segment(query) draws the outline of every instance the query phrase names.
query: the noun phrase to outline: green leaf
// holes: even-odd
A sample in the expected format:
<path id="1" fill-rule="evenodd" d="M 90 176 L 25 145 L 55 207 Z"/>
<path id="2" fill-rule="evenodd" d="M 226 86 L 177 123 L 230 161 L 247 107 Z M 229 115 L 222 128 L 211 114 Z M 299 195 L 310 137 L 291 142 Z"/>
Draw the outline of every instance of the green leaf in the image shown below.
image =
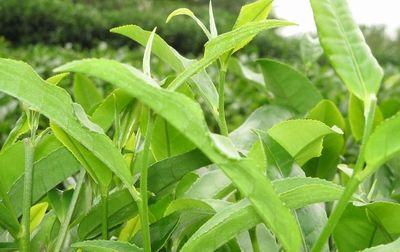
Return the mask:
<path id="1" fill-rule="evenodd" d="M 318 177 L 330 180 L 332 179 L 336 172 L 336 168 L 339 161 L 339 157 L 343 149 L 344 145 L 344 136 L 336 134 L 332 134 L 325 137 L 323 143 L 323 149 L 320 157 L 310 160 L 303 168 L 306 172 L 308 176 Z M 339 110 L 334 103 L 328 100 L 323 100 L 315 106 L 308 114 L 308 118 L 320 121 L 331 127 L 336 126 L 344 131 L 345 127 L 345 123 L 344 119 Z"/>
<path id="2" fill-rule="evenodd" d="M 69 150 L 82 165 L 94 180 L 94 181 L 102 186 L 107 186 L 111 183 L 112 177 L 112 173 L 110 169 L 99 159 L 90 151 L 73 138 L 69 136 L 66 132 L 56 125 L 52 123 L 50 123 L 52 131 L 59 141 L 61 141 L 65 147 Z"/>
<path id="3" fill-rule="evenodd" d="M 11 210 L 7 208 L 1 202 L 0 207 L 0 227 L 10 232 L 11 235 L 16 238 L 20 229 L 20 226 L 18 221 L 12 213 Z"/>
<path id="4" fill-rule="evenodd" d="M 59 190 L 55 187 L 54 189 L 47 193 L 47 196 L 50 204 L 52 208 L 57 216 L 58 220 L 62 223 L 68 210 L 68 207 L 71 201 L 73 190 L 69 190 L 63 191 Z"/>
<path id="5" fill-rule="evenodd" d="M 244 195 L 249 197 L 257 212 L 261 215 L 263 220 L 274 232 L 280 240 L 285 248 L 291 248 L 295 249 L 299 248 L 301 243 L 300 236 L 296 222 L 289 210 L 284 206 L 275 193 L 270 181 L 259 171 L 252 168 L 254 164 L 251 160 L 236 158 L 219 145 L 216 139 L 221 139 L 222 135 L 215 139 L 208 129 L 203 114 L 199 105 L 184 95 L 161 88 L 150 79 L 134 68 L 114 61 L 101 59 L 92 59 L 72 62 L 57 69 L 59 71 L 70 71 L 81 72 L 99 77 L 127 91 L 133 96 L 148 106 L 157 114 L 161 116 L 184 135 L 223 170 Z M 288 236 L 288 230 L 290 230 L 292 236 Z M 279 218 L 275 217 L 278 212 Z M 268 197 L 268 201 L 264 200 Z"/>
<path id="6" fill-rule="evenodd" d="M 46 82 L 48 82 L 54 85 L 58 85 L 61 81 L 69 75 L 69 73 L 59 73 L 61 74 L 57 74 L 47 79 L 46 78 Z"/>
<path id="7" fill-rule="evenodd" d="M 240 76 L 240 77 L 248 80 L 255 83 L 263 88 L 265 88 L 265 84 L 264 77 L 261 73 L 256 72 L 252 70 L 248 67 L 240 62 L 240 60 L 234 57 L 230 57 L 228 69 L 233 73 Z"/>
<path id="8" fill-rule="evenodd" d="M 274 102 L 280 105 L 288 106 L 288 107 L 301 114 L 305 114 L 319 102 L 322 98 L 320 93 L 306 76 L 297 70 L 288 65 L 274 60 L 266 59 L 260 59 L 258 62 L 261 67 L 264 77 L 267 89 L 273 93 L 274 97 Z"/>
<path id="9" fill-rule="evenodd" d="M 1 151 L 2 151 L 10 146 L 16 142 L 20 136 L 24 134 L 29 131 L 29 127 L 28 123 L 25 112 L 17 121 L 14 127 L 8 135 L 2 147 L 1 146 Z"/>
<path id="10" fill-rule="evenodd" d="M 48 207 L 48 203 L 47 202 L 43 202 L 32 206 L 30 209 L 30 234 L 36 227 L 40 226 L 39 225 L 42 221 L 44 217 Z"/>
<path id="11" fill-rule="evenodd" d="M 102 96 L 100 92 L 98 90 L 95 85 L 90 79 L 83 75 L 79 74 L 75 74 L 74 76 L 73 87 L 73 92 L 75 100 L 78 103 L 83 107 L 86 112 L 87 113 L 88 113 L 97 105 L 102 101 Z"/>
<path id="12" fill-rule="evenodd" d="M 34 163 L 33 183 L 32 194 L 32 202 L 35 203 L 49 191 L 80 169 L 80 165 L 67 149 L 62 147 L 55 150 L 48 155 L 39 160 Z M 21 215 L 23 191 L 24 177 L 20 176 L 15 182 L 9 190 L 9 195 L 18 216 Z M 53 168 L 57 166 L 57 170 Z"/>
<path id="13" fill-rule="evenodd" d="M 74 248 L 79 248 L 89 252 L 91 251 L 94 252 L 129 252 L 142 251 L 144 250 L 140 248 L 133 244 L 132 244 L 125 242 L 106 240 L 90 240 L 92 241 L 87 241 L 79 242 L 72 244 L 73 249 Z"/>
<path id="14" fill-rule="evenodd" d="M 293 114 L 288 110 L 284 108 L 279 106 L 269 105 L 265 105 L 261 107 L 256 109 L 245 121 L 245 122 L 232 132 L 230 133 L 230 137 L 235 145 L 240 151 L 249 150 L 253 144 L 253 143 L 257 141 L 258 137 L 254 130 L 261 130 L 265 131 L 269 129 L 276 124 L 293 117 Z"/>
<path id="15" fill-rule="evenodd" d="M 242 7 L 235 23 L 232 30 L 234 30 L 241 27 L 246 24 L 253 22 L 265 20 L 268 16 L 272 8 L 272 0 L 259 0 L 252 3 L 247 4 Z M 239 43 L 234 49 L 232 53 L 236 52 L 237 51 L 242 48 L 252 40 L 254 36 L 252 36 Z"/>
<path id="16" fill-rule="evenodd" d="M 382 122 L 369 137 L 366 143 L 365 154 L 364 154 L 367 165 L 372 168 L 376 169 L 387 161 L 396 156 L 400 151 L 400 114 L 393 117 Z"/>
<path id="17" fill-rule="evenodd" d="M 151 140 L 151 147 L 156 160 L 160 160 L 187 152 L 195 147 L 192 143 L 177 130 L 172 126 L 163 118 L 157 117 L 155 123 L 153 132 L 153 136 Z"/>
<path id="18" fill-rule="evenodd" d="M 364 106 L 363 102 L 353 95 L 350 95 L 348 110 L 348 115 L 350 126 L 352 133 L 352 134 L 357 141 L 359 141 L 362 139 L 363 135 L 365 121 L 364 110 Z M 376 108 L 375 113 L 374 120 L 373 124 L 374 123 L 373 127 L 374 127 L 380 123 L 383 119 L 383 118 L 382 114 L 379 108 Z"/>
<path id="19" fill-rule="evenodd" d="M 218 33 L 214 17 L 212 5 L 212 1 L 210 0 L 209 5 L 209 21 L 211 37 L 213 38 L 219 35 L 218 34 Z"/>
<path id="20" fill-rule="evenodd" d="M 146 75 L 151 77 L 151 53 L 154 37 L 155 33 L 157 28 L 154 28 L 150 35 L 146 44 L 146 45 L 143 58 L 143 64 L 142 62 L 143 67 L 143 71 Z"/>
<path id="21" fill-rule="evenodd" d="M 296 162 L 300 165 L 302 165 L 312 158 L 317 157 L 321 155 L 323 139 L 326 136 L 330 134 L 340 134 L 342 133 L 339 128 L 335 129 L 329 127 L 320 121 L 312 120 L 289 120 L 278 124 L 268 130 L 268 135 L 284 148 L 285 148 L 290 155 L 295 158 Z"/>
<path id="22" fill-rule="evenodd" d="M 190 60 L 182 56 L 173 48 L 168 45 L 159 35 L 155 34 L 152 49 L 152 53 L 153 53 L 162 60 L 168 65 L 172 67 L 178 74 L 185 70 L 186 67 L 192 64 L 196 64 L 197 60 Z M 199 91 L 201 95 L 207 103 L 213 113 L 218 114 L 217 107 L 218 109 L 218 102 L 219 98 L 218 93 L 211 79 L 208 75 L 205 70 L 201 70 L 190 79 L 189 78 L 188 82 L 196 86 Z M 125 36 L 137 42 L 143 46 L 146 46 L 147 41 L 151 33 L 137 26 L 133 25 L 127 25 L 125 26 L 118 27 L 111 29 L 111 32 L 117 33 Z"/>
<path id="23" fill-rule="evenodd" d="M 166 24 L 167 23 L 173 18 L 180 15 L 185 15 L 191 17 L 197 24 L 202 30 L 207 37 L 209 39 L 213 38 L 212 37 L 210 33 L 201 20 L 200 20 L 196 17 L 192 11 L 186 8 L 180 8 L 175 10 L 171 13 L 170 13 L 166 20 Z"/>
<path id="24" fill-rule="evenodd" d="M 384 118 L 389 118 L 393 116 L 399 111 L 400 111 L 400 101 L 397 99 L 387 99 L 389 100 L 384 100 L 380 105 L 379 107 L 381 111 Z"/>
<path id="25" fill-rule="evenodd" d="M 385 245 L 381 245 L 374 247 L 363 250 L 363 252 L 389 252 L 396 251 L 400 250 L 400 238 L 398 239 L 397 239 L 393 242 L 389 243 Z"/>
<path id="26" fill-rule="evenodd" d="M 389 243 L 400 237 L 400 217 L 398 213 L 400 210 L 400 204 L 389 202 L 375 202 L 368 204 L 359 206 L 355 206 L 351 204 L 348 205 L 334 231 L 333 236 L 339 250 L 342 251 L 358 251 L 373 246 Z"/>
<path id="27" fill-rule="evenodd" d="M 370 49 L 366 43 L 362 34 L 356 23 L 353 19 L 346 0 L 311 0 L 312 7 L 320 41 L 326 55 L 341 79 L 350 91 L 361 100 L 365 101 L 369 98 L 371 94 L 376 94 L 379 88 L 383 76 L 383 72 L 377 61 L 373 56 Z"/>
<path id="28" fill-rule="evenodd" d="M 263 31 L 268 29 L 291 25 L 293 24 L 287 21 L 273 20 L 263 20 L 265 21 L 251 22 L 246 24 L 230 32 L 222 34 L 211 40 L 206 43 L 204 56 L 202 59 L 186 68 L 182 73 L 178 75 L 174 81 L 170 84 L 169 89 L 175 90 L 179 87 L 192 76 L 201 70 L 208 66 L 220 57 L 225 53 L 235 48 L 245 41 Z"/>
<path id="29" fill-rule="evenodd" d="M 129 168 L 125 162 L 122 156 L 106 135 L 94 132 L 82 126 L 74 112 L 71 98 L 66 91 L 56 86 L 47 83 L 38 76 L 30 66 L 23 62 L 5 59 L 0 59 L 0 90 L 12 96 L 16 97 L 33 109 L 38 111 L 51 120 L 61 128 L 69 135 L 84 146 L 98 158 L 123 181 L 126 185 L 131 186 L 132 179 Z M 25 90 L 30 90 L 30 92 L 25 92 Z"/>
<path id="30" fill-rule="evenodd" d="M 254 210 L 247 200 L 243 200 L 225 208 L 218 212 L 202 226 L 196 232 L 187 242 L 182 249 L 182 251 L 213 251 L 217 248 L 231 239 L 240 232 L 251 228 L 258 224 L 262 221 L 259 216 Z M 339 199 L 343 191 L 343 188 L 332 183 L 324 180 L 312 178 L 302 178 L 291 178 L 273 181 L 274 186 L 282 199 L 287 204 L 291 204 L 291 207 L 298 208 L 314 203 Z M 291 199 L 296 199 L 296 197 L 302 197 L 295 204 L 291 203 Z M 290 194 L 294 195 L 289 199 L 286 195 Z M 317 191 L 321 190 L 321 194 Z"/>

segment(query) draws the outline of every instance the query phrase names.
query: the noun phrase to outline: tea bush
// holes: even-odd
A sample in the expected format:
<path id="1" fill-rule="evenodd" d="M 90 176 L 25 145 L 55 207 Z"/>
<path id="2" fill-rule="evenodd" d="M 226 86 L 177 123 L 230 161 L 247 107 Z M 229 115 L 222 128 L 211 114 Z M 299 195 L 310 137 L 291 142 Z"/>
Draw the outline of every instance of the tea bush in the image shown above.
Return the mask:
<path id="1" fill-rule="evenodd" d="M 359 28 L 352 19 L 346 0 L 310 0 L 322 49 L 313 40 L 301 46 L 303 65 L 301 70 L 286 63 L 270 58 L 238 60 L 235 53 L 245 47 L 257 34 L 294 23 L 268 18 L 273 0 L 258 0 L 243 6 L 231 30 L 218 33 L 211 2 L 207 26 L 189 9 L 181 8 L 174 11 L 166 18 L 170 26 L 177 18 L 195 22 L 207 38 L 203 56 L 196 60 L 183 57 L 159 35 L 155 27 L 151 32 L 135 25 L 120 26 L 112 29 L 112 33 L 124 36 L 143 46 L 144 52 L 140 67 L 105 58 L 91 58 L 75 60 L 55 68 L 53 76 L 43 80 L 27 63 L 12 59 L 0 58 L 0 91 L 18 100 L 23 110 L 0 150 L 0 231 L 0 248 L 24 251 L 66 251 L 76 249 L 87 251 L 346 251 L 397 251 L 400 247 L 400 190 L 399 175 L 400 132 L 399 101 L 391 96 L 378 95 L 379 90 L 391 90 L 399 78 L 395 75 L 383 81 L 383 70 L 371 52 Z M 225 109 L 234 93 L 228 88 L 240 82 L 239 96 L 246 96 L 246 85 L 252 88 L 250 99 L 263 104 L 252 112 L 239 127 L 230 126 L 235 119 L 226 116 Z M 324 76 L 312 76 L 311 81 L 304 72 L 319 73 L 318 61 L 323 52 L 334 71 L 326 70 Z M 328 85 L 348 92 L 348 100 L 320 90 Z M 161 61 L 157 65 L 167 65 L 172 71 L 154 73 L 153 55 Z M 72 89 L 65 88 L 59 84 L 68 80 L 68 74 L 72 76 Z M 112 86 L 109 91 L 102 92 L 98 85 Z"/>

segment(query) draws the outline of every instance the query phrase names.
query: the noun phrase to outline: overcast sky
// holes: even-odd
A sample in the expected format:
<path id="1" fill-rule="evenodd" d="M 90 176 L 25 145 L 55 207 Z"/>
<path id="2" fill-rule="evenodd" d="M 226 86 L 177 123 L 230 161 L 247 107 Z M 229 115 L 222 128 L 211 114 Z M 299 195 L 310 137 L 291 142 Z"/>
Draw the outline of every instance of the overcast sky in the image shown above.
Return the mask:
<path id="1" fill-rule="evenodd" d="M 400 0 L 348 0 L 354 18 L 359 24 L 372 25 L 376 25 L 383 24 L 387 26 L 387 32 L 391 35 L 395 34 L 396 29 L 400 28 Z M 274 0 L 274 7 L 275 13 L 279 18 L 294 22 L 298 24 L 298 26 L 287 28 L 281 28 L 281 33 L 289 35 L 311 31 L 315 31 L 315 26 L 309 0 Z"/>

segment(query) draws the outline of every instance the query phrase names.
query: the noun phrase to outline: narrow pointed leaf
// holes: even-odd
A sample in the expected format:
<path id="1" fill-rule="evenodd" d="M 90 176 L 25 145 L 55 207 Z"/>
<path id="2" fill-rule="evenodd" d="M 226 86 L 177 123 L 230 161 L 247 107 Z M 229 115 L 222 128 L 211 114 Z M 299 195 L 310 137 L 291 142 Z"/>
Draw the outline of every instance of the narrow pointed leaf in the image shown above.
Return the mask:
<path id="1" fill-rule="evenodd" d="M 79 74 L 75 74 L 74 78 L 73 87 L 73 92 L 75 100 L 75 101 L 81 105 L 88 114 L 96 105 L 98 105 L 102 100 L 102 96 L 94 84 L 90 79 L 83 75 Z"/>
<path id="2" fill-rule="evenodd" d="M 125 242 L 106 240 L 93 240 L 89 241 L 85 241 L 72 244 L 72 247 L 75 248 L 83 249 L 84 251 L 93 252 L 137 252 L 142 251 L 144 250 L 140 248 L 133 244 L 132 244 Z"/>
<path id="3" fill-rule="evenodd" d="M 209 39 L 213 38 L 212 37 L 210 33 L 201 20 L 200 20 L 196 17 L 192 11 L 186 8 L 180 8 L 175 10 L 171 13 L 169 15 L 167 18 L 166 22 L 168 23 L 173 18 L 180 15 L 184 15 L 188 16 L 193 19 L 196 23 L 202 30 L 207 37 Z"/>

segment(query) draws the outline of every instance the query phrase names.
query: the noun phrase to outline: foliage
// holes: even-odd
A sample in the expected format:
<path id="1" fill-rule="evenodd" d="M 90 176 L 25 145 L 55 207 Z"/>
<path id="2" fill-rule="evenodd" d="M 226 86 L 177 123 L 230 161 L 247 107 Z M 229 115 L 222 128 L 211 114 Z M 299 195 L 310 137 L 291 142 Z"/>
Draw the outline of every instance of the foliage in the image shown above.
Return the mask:
<path id="1" fill-rule="evenodd" d="M 12 111 L 20 110 L 11 120 L 15 122 L 0 151 L 0 248 L 24 251 L 64 251 L 72 248 L 87 251 L 311 251 L 399 250 L 400 228 L 399 115 L 399 104 L 388 93 L 399 79 L 396 75 L 382 81 L 383 72 L 353 20 L 345 0 L 311 0 L 321 48 L 316 41 L 301 39 L 299 58 L 295 66 L 270 58 L 256 60 L 236 53 L 249 47 L 259 33 L 271 33 L 273 29 L 293 24 L 288 21 L 269 19 L 272 0 L 257 0 L 242 6 L 235 23 L 225 30 L 213 22 L 224 17 L 207 9 L 208 23 L 195 11 L 181 8 L 164 17 L 178 30 L 179 24 L 174 22 L 191 18 L 199 31 L 205 33 L 204 54 L 198 59 L 189 59 L 167 43 L 157 29 L 150 31 L 135 25 L 120 26 L 110 30 L 136 42 L 145 48 L 131 55 L 129 46 L 114 51 L 101 48 L 88 49 L 78 56 L 59 46 L 38 49 L 32 56 L 41 56 L 43 49 L 59 55 L 58 60 L 50 63 L 44 58 L 35 59 L 36 70 L 24 62 L 13 59 L 0 58 L 0 90 L 6 99 L 13 99 L 13 106 L 3 108 Z M 247 101 L 233 102 L 249 94 L 250 106 L 245 112 L 235 110 L 234 106 Z M 139 1 L 139 8 L 145 9 L 157 2 Z M 44 80 L 36 72 L 49 77 L 48 66 L 58 73 Z M 84 10 L 87 1 L 78 1 L 77 13 Z M 318 63 L 327 59 L 333 67 Z M 96 17 L 87 24 L 95 26 Z M 15 55 L 27 53 L 16 50 Z M 321 88 L 325 82 L 332 86 Z"/>

